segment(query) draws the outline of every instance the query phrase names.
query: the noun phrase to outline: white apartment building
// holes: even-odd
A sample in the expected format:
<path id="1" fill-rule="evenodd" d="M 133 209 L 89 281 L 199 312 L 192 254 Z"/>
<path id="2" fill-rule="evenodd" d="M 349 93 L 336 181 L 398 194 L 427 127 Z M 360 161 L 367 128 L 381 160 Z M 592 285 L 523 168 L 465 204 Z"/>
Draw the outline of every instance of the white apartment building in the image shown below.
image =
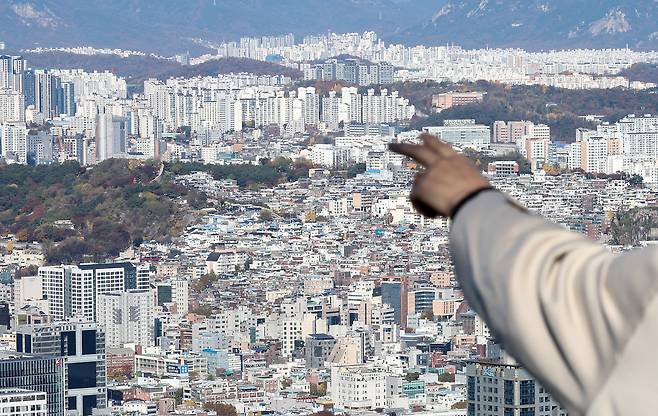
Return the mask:
<path id="1" fill-rule="evenodd" d="M 609 140 L 602 137 L 590 137 L 581 143 L 583 143 L 583 148 L 581 152 L 582 164 L 583 168 L 586 172 L 607 173 L 608 156 L 609 144 Z"/>
<path id="2" fill-rule="evenodd" d="M 470 147 L 480 147 L 489 145 L 491 138 L 490 127 L 476 124 L 474 119 L 465 119 L 463 120 L 445 120 L 443 126 L 432 126 L 424 127 L 423 131 L 436 136 L 443 141 L 453 144 Z"/>
<path id="3" fill-rule="evenodd" d="M 0 389 L 0 414 L 4 416 L 48 416 L 47 398 L 45 392 L 27 390 L 25 389 Z"/>
<path id="4" fill-rule="evenodd" d="M 330 144 L 316 144 L 311 149 L 311 159 L 314 166 L 319 167 L 333 168 L 345 166 L 352 160 L 352 156 L 351 147 L 345 146 L 337 146 Z"/>
<path id="5" fill-rule="evenodd" d="M 134 343 L 143 346 L 154 346 L 154 295 L 152 290 L 140 289 L 135 289 L 124 292 L 100 294 L 97 299 L 98 319 L 98 324 L 105 329 L 106 337 L 106 346 L 112 348 L 118 348 L 127 343 Z"/>
<path id="6" fill-rule="evenodd" d="M 17 92 L 22 93 L 24 89 L 23 84 L 23 77 L 26 60 L 19 56 L 12 56 L 0 54 L 0 89 L 10 89 Z"/>
<path id="7" fill-rule="evenodd" d="M 289 357 L 295 351 L 297 343 L 303 340 L 311 334 L 327 332 L 326 320 L 318 319 L 315 314 L 305 312 L 307 308 L 305 300 L 304 302 L 302 297 L 300 302 L 296 302 L 288 305 L 293 307 L 294 311 L 283 309 L 284 301 L 281 305 L 281 310 L 282 314 L 273 318 L 272 322 L 278 327 L 279 337 L 282 342 L 282 346 L 281 355 Z"/>
<path id="8" fill-rule="evenodd" d="M 388 166 L 386 156 L 386 152 L 382 151 L 371 151 L 367 153 L 366 162 L 366 171 L 379 171 L 386 170 Z"/>
<path id="9" fill-rule="evenodd" d="M 50 313 L 55 320 L 64 320 L 65 317 L 70 315 L 71 311 L 69 300 L 70 295 L 67 289 L 67 272 L 65 268 L 60 266 L 45 266 L 39 268 L 38 275 L 42 281 L 43 293 L 48 300 L 49 308 Z M 65 302 L 65 293 L 68 300 Z"/>
<path id="10" fill-rule="evenodd" d="M 658 172 L 656 168 L 658 160 L 658 117 L 647 115 L 639 117 L 631 115 L 612 125 L 606 124 L 598 126 L 596 131 L 583 129 L 578 129 L 576 133 L 576 141 L 568 146 L 568 168 L 573 169 L 581 169 L 587 172 L 612 174 L 621 171 L 631 174 L 641 175 L 648 184 L 658 181 Z"/>
<path id="11" fill-rule="evenodd" d="M 56 70 L 47 72 L 36 70 L 35 74 L 45 86 L 32 113 L 49 118 L 56 116 L 48 98 L 49 85 L 57 79 L 73 99 L 67 101 L 68 107 L 57 121 L 70 133 L 82 133 L 97 140 L 98 160 L 125 155 L 125 134 L 141 138 L 160 138 L 163 133 L 174 131 L 181 126 L 190 126 L 193 132 L 205 137 L 218 137 L 227 132 L 240 131 L 245 127 L 280 126 L 286 135 L 305 131 L 308 124 L 332 131 L 337 131 L 340 123 L 394 123 L 410 119 L 415 113 L 415 107 L 397 93 L 384 89 L 377 93 L 373 89 L 361 95 L 356 88 L 343 88 L 341 92 L 321 93 L 311 86 L 289 91 L 284 88 L 284 84 L 274 80 L 281 77 L 258 77 L 248 74 L 221 75 L 214 77 L 181 78 L 162 81 L 151 79 L 144 81 L 144 93 L 128 101 L 125 80 L 108 73 L 88 73 L 77 70 Z"/>
<path id="12" fill-rule="evenodd" d="M 24 276 L 19 278 L 14 278 L 13 293 L 14 308 L 17 310 L 30 303 L 30 301 L 41 301 L 44 297 L 43 286 L 42 284 L 43 280 L 41 276 Z"/>
<path id="13" fill-rule="evenodd" d="M 0 124 L 0 151 L 2 156 L 8 161 L 23 164 L 27 164 L 27 129 L 25 124 L 21 123 L 7 123 Z"/>
<path id="14" fill-rule="evenodd" d="M 279 86 L 265 85 L 241 85 L 227 75 L 214 78 L 170 79 L 165 83 L 155 80 L 145 80 L 144 96 L 147 106 L 156 118 L 163 121 L 168 131 L 187 124 L 196 132 L 215 130 L 220 132 L 239 131 L 244 125 L 263 126 L 274 124 L 287 127 L 288 132 L 304 131 L 306 125 L 317 125 L 322 121 L 332 130 L 336 130 L 339 122 L 390 123 L 410 119 L 415 113 L 414 106 L 396 92 L 389 93 L 385 88 L 377 95 L 372 89 L 365 95 L 359 94 L 357 88 L 343 88 L 340 93 L 334 92 L 322 96 L 314 87 L 303 87 L 288 93 Z"/>
<path id="15" fill-rule="evenodd" d="M 41 250 L 29 247 L 14 247 L 10 255 L 5 259 L 8 261 L 21 267 L 37 266 L 38 267 L 44 265 L 45 261 L 45 256 Z"/>
<path id="16" fill-rule="evenodd" d="M 529 162 L 533 170 L 542 168 L 548 162 L 549 156 L 550 139 L 546 138 L 538 138 L 527 136 L 522 139 L 523 145 L 521 152 Z"/>
<path id="17" fill-rule="evenodd" d="M 623 153 L 626 157 L 648 156 L 654 158 L 658 158 L 658 131 L 640 131 L 638 132 L 632 132 L 622 133 Z"/>
<path id="18" fill-rule="evenodd" d="M 186 315 L 189 311 L 189 281 L 185 279 L 177 279 L 171 280 L 172 296 L 172 302 L 176 304 L 177 314 L 181 316 Z"/>
<path id="19" fill-rule="evenodd" d="M 580 169 L 582 166 L 582 146 L 580 142 L 576 142 L 569 144 L 568 165 L 568 169 Z"/>
<path id="20" fill-rule="evenodd" d="M 70 315 L 74 317 L 82 318 L 86 320 L 95 321 L 96 313 L 95 305 L 96 293 L 106 293 L 110 292 L 105 287 L 99 292 L 96 289 L 96 285 L 93 270 L 80 269 L 75 266 L 67 270 L 69 279 L 67 283 L 70 290 Z M 120 289 L 116 289 L 112 286 L 110 290 L 123 290 L 123 285 Z M 108 279 L 104 279 L 106 283 Z"/>
<path id="21" fill-rule="evenodd" d="M 0 89 L 0 124 L 11 122 L 21 123 L 25 121 L 25 102 L 23 94 L 9 89 Z"/>
<path id="22" fill-rule="evenodd" d="M 158 403 L 150 401 L 132 400 L 133 401 L 128 401 L 123 404 L 122 409 L 126 414 L 141 415 L 156 415 L 158 410 Z"/>
<path id="23" fill-rule="evenodd" d="M 658 116 L 647 114 L 640 116 L 633 114 L 631 114 L 617 122 L 616 125 L 619 133 L 638 132 L 645 132 L 658 131 Z"/>
<path id="24" fill-rule="evenodd" d="M 527 135 L 533 138 L 550 140 L 550 127 L 544 124 L 535 124 L 531 122 L 527 122 L 528 124 L 528 131 Z"/>
<path id="25" fill-rule="evenodd" d="M 550 139 L 550 127 L 543 124 L 535 124 L 530 121 L 525 121 L 495 121 L 493 124 L 493 132 L 492 141 L 498 143 L 516 143 L 525 136 L 533 138 L 544 139 Z"/>
<path id="26" fill-rule="evenodd" d="M 295 343 L 304 339 L 302 336 L 302 328 L 303 320 L 298 318 L 281 319 L 281 337 L 282 345 L 281 354 L 286 357 L 290 357 L 295 349 Z"/>
<path id="27" fill-rule="evenodd" d="M 160 119 L 164 120 L 167 115 L 167 109 L 169 98 L 167 85 L 156 79 L 149 79 L 144 82 L 144 95 L 147 101 L 148 105 L 152 110 L 154 115 Z"/>
<path id="28" fill-rule="evenodd" d="M 351 284 L 347 295 L 348 305 L 353 306 L 357 306 L 364 301 L 372 302 L 373 296 L 373 291 L 375 287 L 374 281 L 370 280 L 360 280 Z"/>
<path id="29" fill-rule="evenodd" d="M 194 372 L 204 378 L 207 374 L 208 365 L 207 358 L 202 355 L 194 353 L 165 353 L 158 348 L 151 348 L 154 350 L 148 349 L 142 354 L 135 354 L 135 371 L 160 377 L 165 375 L 186 377 L 189 373 Z"/>
<path id="30" fill-rule="evenodd" d="M 243 251 L 226 249 L 224 250 L 215 251 L 209 254 L 206 259 L 206 264 L 207 272 L 217 274 L 236 271 L 236 267 L 244 267 L 247 257 L 247 253 Z"/>
<path id="31" fill-rule="evenodd" d="M 119 293 L 129 289 L 148 289 L 150 284 L 149 279 L 149 267 L 145 265 L 134 266 L 130 263 L 105 263 L 101 264 L 90 264 L 50 266 L 40 267 L 38 273 L 42 280 L 44 294 L 48 300 L 50 312 L 55 320 L 63 320 L 69 317 L 76 317 L 95 322 L 97 316 L 96 302 L 100 294 Z"/>
<path id="32" fill-rule="evenodd" d="M 76 101 L 83 98 L 88 97 L 95 96 L 112 99 L 126 99 L 128 95 L 127 90 L 127 84 L 125 80 L 109 71 L 97 72 L 99 71 L 89 72 L 79 69 L 64 70 L 60 69 L 50 71 L 60 78 L 62 82 L 73 83 L 74 96 Z"/>
<path id="33" fill-rule="evenodd" d="M 337 409 L 349 411 L 355 411 L 374 410 L 380 408 L 386 408 L 386 379 L 387 373 L 383 368 L 368 364 L 369 365 L 337 366 L 331 367 L 331 380 L 329 388 L 330 395 Z"/>
<path id="34" fill-rule="evenodd" d="M 127 135 L 126 128 L 127 120 L 122 117 L 118 117 L 108 112 L 97 114 L 96 121 L 96 132 L 95 136 L 96 144 L 96 161 L 98 162 L 115 157 L 124 157 L 127 151 L 127 146 L 126 139 Z"/>
<path id="35" fill-rule="evenodd" d="M 242 306 L 236 309 L 226 310 L 214 315 L 208 321 L 208 330 L 212 331 L 216 331 L 229 337 L 238 336 L 242 333 L 246 333 L 249 328 L 256 326 L 256 318 L 248 308 Z"/>
<path id="36" fill-rule="evenodd" d="M 642 176 L 645 183 L 653 184 L 658 183 L 658 160 L 651 157 L 623 157 L 623 171 L 631 175 L 638 175 Z"/>
<path id="37" fill-rule="evenodd" d="M 347 197 L 340 197 L 331 200 L 327 203 L 327 207 L 329 214 L 333 217 L 345 217 L 352 209 L 352 199 Z"/>

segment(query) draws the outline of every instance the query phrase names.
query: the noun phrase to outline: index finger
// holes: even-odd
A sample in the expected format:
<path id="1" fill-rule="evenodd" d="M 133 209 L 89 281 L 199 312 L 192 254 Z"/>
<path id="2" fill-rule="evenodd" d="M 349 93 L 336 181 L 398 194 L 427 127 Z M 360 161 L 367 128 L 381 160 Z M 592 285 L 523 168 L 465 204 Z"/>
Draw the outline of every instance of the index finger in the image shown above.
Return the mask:
<path id="1" fill-rule="evenodd" d="M 450 145 L 444 142 L 439 139 L 434 135 L 428 133 L 424 133 L 420 135 L 421 142 L 428 147 L 433 150 L 441 156 L 447 157 L 452 153 L 454 153 L 454 151 Z"/>
<path id="2" fill-rule="evenodd" d="M 437 154 L 426 146 L 424 145 L 418 145 L 406 143 L 389 143 L 389 149 L 394 152 L 410 157 L 414 159 L 421 164 L 425 166 L 429 166 L 435 162 L 437 158 Z"/>

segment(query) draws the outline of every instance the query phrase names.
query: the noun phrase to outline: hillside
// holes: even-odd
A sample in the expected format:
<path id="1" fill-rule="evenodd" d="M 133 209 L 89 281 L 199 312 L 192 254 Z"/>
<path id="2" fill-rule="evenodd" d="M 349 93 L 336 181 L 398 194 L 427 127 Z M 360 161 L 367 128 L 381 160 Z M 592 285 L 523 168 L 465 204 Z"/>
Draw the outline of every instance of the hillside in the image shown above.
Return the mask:
<path id="1" fill-rule="evenodd" d="M 149 78 L 157 78 L 163 80 L 174 77 L 213 76 L 213 75 L 243 72 L 247 72 L 259 75 L 285 75 L 298 80 L 302 74 L 298 71 L 281 65 L 249 59 L 233 58 L 227 58 L 210 61 L 197 65 L 182 66 L 176 61 L 155 58 L 150 56 L 132 56 L 125 58 L 114 55 L 82 55 L 59 52 L 49 52 L 47 53 L 31 53 L 23 54 L 29 67 L 38 68 L 81 69 L 88 71 L 103 71 L 108 70 L 119 76 L 125 77 L 128 84 L 134 86 L 136 90 L 141 90 L 143 86 L 143 81 Z"/>
<path id="2" fill-rule="evenodd" d="M 157 177 L 160 166 L 152 161 L 141 162 L 124 159 L 110 159 L 88 168 L 81 167 L 75 162 L 33 167 L 21 165 L 0 165 L 0 235 L 14 234 L 19 241 L 37 241 L 44 244 L 48 262 L 57 264 L 87 260 L 102 260 L 116 255 L 121 251 L 144 240 L 165 240 L 179 235 L 195 217 L 196 211 L 207 206 L 206 196 L 175 183 L 176 176 L 196 171 L 207 171 L 216 179 L 235 179 L 239 186 L 248 187 L 270 186 L 308 176 L 309 165 L 303 161 L 294 162 L 281 158 L 258 165 L 205 165 L 194 163 L 178 163 L 165 164 L 163 174 Z"/>
<path id="3" fill-rule="evenodd" d="M 658 84 L 658 65 L 654 64 L 642 63 L 638 63 L 627 69 L 622 72 L 622 74 L 630 79 L 630 80 L 635 81 L 650 82 Z"/>
<path id="4" fill-rule="evenodd" d="M 555 139 L 567 142 L 573 141 L 575 137 L 575 129 L 580 127 L 593 128 L 594 125 L 578 117 L 586 115 L 603 115 L 606 121 L 615 122 L 626 115 L 633 114 L 658 113 L 658 94 L 650 91 L 637 91 L 620 89 L 579 91 L 540 86 L 507 86 L 500 84 L 481 82 L 458 85 L 443 83 L 427 82 L 423 83 L 399 83 L 390 88 L 399 91 L 401 96 L 407 97 L 423 113 L 430 115 L 426 117 L 414 117 L 410 127 L 419 128 L 430 125 L 440 125 L 447 119 L 471 118 L 482 124 L 491 125 L 497 120 L 528 120 L 549 125 Z M 438 114 L 431 114 L 431 98 L 434 93 L 453 91 L 482 91 L 486 93 L 483 103 L 447 109 Z"/>
<path id="5" fill-rule="evenodd" d="M 642 208 L 636 208 L 625 211 L 621 211 L 616 213 L 611 224 L 610 232 L 612 244 L 637 246 L 643 241 L 656 239 L 658 227 L 658 209 L 651 207 L 646 207 Z"/>
<path id="6" fill-rule="evenodd" d="M 54 263 L 80 261 L 86 253 L 96 260 L 116 255 L 132 243 L 138 243 L 144 239 L 162 240 L 182 232 L 186 224 L 185 214 L 205 205 L 205 197 L 167 180 L 151 183 L 157 171 L 157 166 L 150 163 L 130 163 L 124 159 L 110 159 L 88 169 L 82 168 L 75 162 L 34 167 L 15 165 L 0 166 L 0 230 L 3 234 L 13 233 L 19 241 L 38 241 L 44 243 L 48 261 Z M 72 227 L 65 226 L 69 220 Z"/>
<path id="7" fill-rule="evenodd" d="M 241 36 L 277 35 L 292 32 L 299 38 L 309 34 L 325 33 L 329 30 L 339 33 L 374 30 L 388 41 L 432 45 L 454 42 L 470 48 L 490 46 L 521 47 L 531 50 L 580 47 L 630 47 L 644 49 L 658 49 L 658 2 L 642 0 L 413 0 L 191 0 L 183 2 L 174 0 L 149 1 L 143 0 L 118 0 L 110 2 L 99 0 L 6 0 L 0 3 L 0 39 L 14 49 L 38 46 L 68 46 L 85 45 L 134 49 L 167 54 L 206 51 L 199 39 L 209 42 L 236 40 Z"/>

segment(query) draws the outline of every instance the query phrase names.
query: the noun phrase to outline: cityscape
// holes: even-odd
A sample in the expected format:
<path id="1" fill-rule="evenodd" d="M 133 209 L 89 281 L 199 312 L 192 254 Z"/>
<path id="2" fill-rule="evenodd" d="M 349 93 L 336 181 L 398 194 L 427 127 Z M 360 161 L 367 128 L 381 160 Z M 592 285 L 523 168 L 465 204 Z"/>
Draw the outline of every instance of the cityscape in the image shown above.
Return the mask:
<path id="1" fill-rule="evenodd" d="M 508 194 L 524 208 L 619 253 L 658 244 L 658 51 L 636 47 L 538 50 L 504 46 L 462 47 L 456 43 L 408 44 L 391 42 L 374 31 L 336 33 L 329 31 L 313 34 L 285 33 L 254 37 L 238 33 L 224 41 L 193 39 L 204 52 L 119 49 L 95 44 L 17 46 L 0 38 L 0 414 L 33 416 L 78 415 L 318 415 L 560 416 L 570 414 L 504 346 L 463 293 L 451 255 L 452 218 L 421 216 L 408 196 L 420 164 L 389 149 L 389 143 L 419 143 L 424 132 L 435 136 L 469 159 L 493 187 Z"/>

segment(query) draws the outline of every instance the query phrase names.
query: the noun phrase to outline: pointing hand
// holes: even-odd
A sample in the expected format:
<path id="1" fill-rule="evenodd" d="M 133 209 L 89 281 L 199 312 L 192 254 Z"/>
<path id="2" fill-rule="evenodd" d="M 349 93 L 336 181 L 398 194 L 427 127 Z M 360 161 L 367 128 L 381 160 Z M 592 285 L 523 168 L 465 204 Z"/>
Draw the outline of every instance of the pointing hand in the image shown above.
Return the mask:
<path id="1" fill-rule="evenodd" d="M 393 143 L 389 144 L 389 150 L 412 158 L 425 167 L 424 171 L 417 173 L 410 196 L 411 202 L 420 213 L 428 217 L 445 216 L 452 216 L 455 209 L 462 200 L 474 192 L 490 187 L 489 182 L 476 170 L 471 161 L 462 155 L 457 153 L 451 146 L 441 141 L 432 135 L 425 133 L 421 135 L 422 144 Z"/>

